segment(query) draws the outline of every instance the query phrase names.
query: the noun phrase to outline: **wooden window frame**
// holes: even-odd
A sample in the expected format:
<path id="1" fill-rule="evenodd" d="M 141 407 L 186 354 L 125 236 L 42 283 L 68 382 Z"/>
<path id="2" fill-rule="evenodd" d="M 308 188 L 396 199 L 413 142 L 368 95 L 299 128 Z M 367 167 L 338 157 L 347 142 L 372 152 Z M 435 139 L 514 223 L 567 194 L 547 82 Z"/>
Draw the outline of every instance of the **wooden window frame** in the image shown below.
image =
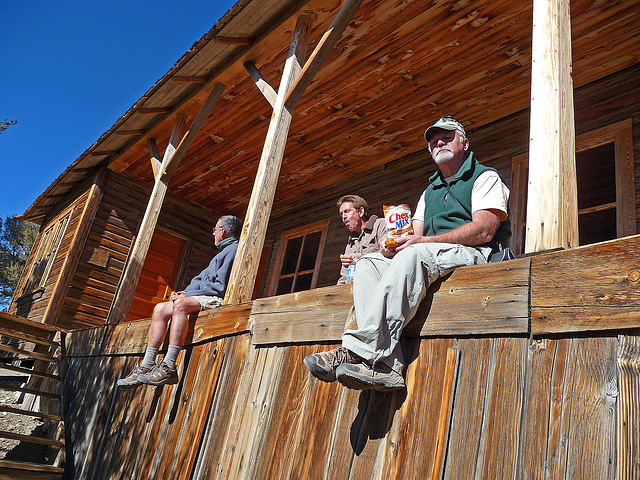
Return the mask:
<path id="1" fill-rule="evenodd" d="M 636 223 L 635 179 L 634 168 L 632 119 L 627 119 L 577 136 L 575 137 L 576 154 L 612 142 L 614 147 L 616 202 L 616 234 L 617 238 L 636 234 Z M 511 194 L 510 205 L 512 224 L 512 231 L 511 248 L 518 254 L 523 253 L 526 217 L 526 196 L 522 192 L 527 192 L 528 174 L 528 152 L 512 158 Z"/>
<path id="2" fill-rule="evenodd" d="M 43 291 L 59 248 L 69 225 L 73 210 L 73 209 L 62 215 L 49 225 L 42 233 L 39 240 L 37 250 L 34 255 L 26 285 L 21 297 L 32 295 L 37 293 Z M 38 271 L 42 269 L 42 276 Z M 45 266 L 39 268 L 40 264 Z"/>
<path id="3" fill-rule="evenodd" d="M 323 254 L 330 219 L 325 219 L 320 221 L 283 232 L 281 233 L 278 251 L 276 257 L 274 272 L 270 288 L 270 296 L 276 295 L 279 281 L 282 277 L 281 272 L 283 265 L 287 245 L 290 240 L 320 231 L 321 235 L 318 247 L 310 289 L 314 289 L 316 286 Z M 297 265 L 294 277 L 299 274 Z M 302 252 L 304 245 L 304 239 L 300 251 Z"/>

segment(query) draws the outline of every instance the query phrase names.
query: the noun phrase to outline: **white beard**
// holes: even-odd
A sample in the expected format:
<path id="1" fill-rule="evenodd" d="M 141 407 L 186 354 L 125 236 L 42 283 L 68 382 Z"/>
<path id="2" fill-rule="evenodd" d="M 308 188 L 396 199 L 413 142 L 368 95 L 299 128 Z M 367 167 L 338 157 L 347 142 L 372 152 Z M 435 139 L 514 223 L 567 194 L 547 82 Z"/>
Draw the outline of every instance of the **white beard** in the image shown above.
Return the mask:
<path id="1" fill-rule="evenodd" d="M 435 153 L 433 157 L 436 164 L 440 164 L 445 163 L 452 160 L 454 156 L 452 152 L 448 150 L 441 149 L 436 153 Z"/>

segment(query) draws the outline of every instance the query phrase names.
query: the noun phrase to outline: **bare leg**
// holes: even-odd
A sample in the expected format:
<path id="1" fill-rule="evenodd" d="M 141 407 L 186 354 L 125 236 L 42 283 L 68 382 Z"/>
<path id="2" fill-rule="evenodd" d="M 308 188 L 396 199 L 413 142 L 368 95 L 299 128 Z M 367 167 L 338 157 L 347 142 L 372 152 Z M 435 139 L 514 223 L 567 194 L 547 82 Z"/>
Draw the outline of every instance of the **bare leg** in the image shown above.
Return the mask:
<path id="1" fill-rule="evenodd" d="M 188 331 L 189 314 L 200 311 L 200 303 L 192 297 L 182 297 L 177 299 L 173 302 L 172 321 L 169 336 L 169 344 L 182 347 Z"/>
<path id="2" fill-rule="evenodd" d="M 170 301 L 164 302 L 155 305 L 151 320 L 151 324 L 148 333 L 147 347 L 159 348 L 165 337 L 168 323 L 172 316 L 174 302 Z"/>

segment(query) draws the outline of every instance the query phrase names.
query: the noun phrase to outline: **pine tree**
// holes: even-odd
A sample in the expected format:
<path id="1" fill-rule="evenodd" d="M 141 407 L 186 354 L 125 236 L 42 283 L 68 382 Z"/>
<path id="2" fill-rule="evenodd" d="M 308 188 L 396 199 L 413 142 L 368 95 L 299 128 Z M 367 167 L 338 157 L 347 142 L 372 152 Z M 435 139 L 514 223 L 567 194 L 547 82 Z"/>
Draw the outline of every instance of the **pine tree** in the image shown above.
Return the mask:
<path id="1" fill-rule="evenodd" d="M 0 216 L 0 306 L 5 306 L 9 303 L 17 285 L 27 260 L 31 247 L 34 242 L 38 232 L 38 226 L 30 222 L 25 222 L 11 216 L 7 216 L 4 220 Z"/>

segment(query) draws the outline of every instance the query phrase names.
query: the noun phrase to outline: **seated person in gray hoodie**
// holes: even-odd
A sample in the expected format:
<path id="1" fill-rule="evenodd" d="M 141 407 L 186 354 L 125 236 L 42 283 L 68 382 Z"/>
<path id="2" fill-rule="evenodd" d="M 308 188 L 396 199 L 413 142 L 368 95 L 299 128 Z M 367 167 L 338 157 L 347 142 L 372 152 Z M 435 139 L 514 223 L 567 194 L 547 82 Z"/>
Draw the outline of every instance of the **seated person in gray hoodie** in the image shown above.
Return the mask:
<path id="1" fill-rule="evenodd" d="M 169 301 L 159 303 L 154 308 L 148 333 L 147 346 L 143 360 L 125 377 L 118 380 L 117 385 L 123 387 L 133 387 L 141 384 L 160 385 L 177 383 L 178 379 L 176 365 L 176 361 L 186 337 L 188 329 L 189 315 L 205 308 L 216 308 L 222 304 L 238 245 L 238 240 L 243 224 L 237 217 L 228 215 L 219 219 L 213 232 L 216 246 L 219 252 L 199 275 L 193 278 L 188 287 L 183 291 L 173 293 Z M 169 332 L 169 348 L 161 364 L 156 364 L 156 357 L 165 337 L 169 320 L 172 320 Z"/>

